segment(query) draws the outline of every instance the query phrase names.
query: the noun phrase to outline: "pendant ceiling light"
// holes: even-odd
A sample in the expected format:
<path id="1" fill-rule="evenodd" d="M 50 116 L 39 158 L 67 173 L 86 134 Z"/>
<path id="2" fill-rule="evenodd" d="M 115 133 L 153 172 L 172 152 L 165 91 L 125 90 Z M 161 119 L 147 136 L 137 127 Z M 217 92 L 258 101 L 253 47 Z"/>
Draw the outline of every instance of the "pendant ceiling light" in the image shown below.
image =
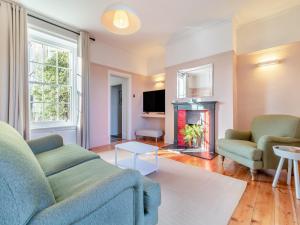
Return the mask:
<path id="1" fill-rule="evenodd" d="M 104 12 L 101 19 L 102 25 L 109 31 L 116 34 L 123 35 L 128 35 L 132 34 L 136 32 L 140 29 L 141 25 L 140 19 L 139 18 L 133 10 L 127 6 L 122 4 L 116 4 L 109 6 Z"/>

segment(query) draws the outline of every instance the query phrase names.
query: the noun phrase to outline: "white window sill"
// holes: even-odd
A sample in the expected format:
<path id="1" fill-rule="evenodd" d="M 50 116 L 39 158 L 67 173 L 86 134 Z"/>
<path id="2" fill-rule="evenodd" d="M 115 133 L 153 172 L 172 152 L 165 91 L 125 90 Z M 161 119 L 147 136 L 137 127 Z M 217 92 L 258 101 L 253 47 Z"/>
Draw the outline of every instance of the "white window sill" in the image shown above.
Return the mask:
<path id="1" fill-rule="evenodd" d="M 29 129 L 32 131 L 44 131 L 57 130 L 55 131 L 64 130 L 76 130 L 77 128 L 77 126 L 73 125 L 62 125 L 58 126 L 49 126 L 45 127 L 33 126 Z"/>

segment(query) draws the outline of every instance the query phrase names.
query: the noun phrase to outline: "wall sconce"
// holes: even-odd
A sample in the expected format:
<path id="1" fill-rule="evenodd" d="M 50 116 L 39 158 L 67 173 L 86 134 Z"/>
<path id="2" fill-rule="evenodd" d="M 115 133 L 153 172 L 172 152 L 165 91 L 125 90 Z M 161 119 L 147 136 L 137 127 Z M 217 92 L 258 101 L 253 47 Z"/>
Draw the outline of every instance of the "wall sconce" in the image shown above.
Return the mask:
<path id="1" fill-rule="evenodd" d="M 263 67 L 268 66 L 275 65 L 280 63 L 280 60 L 276 59 L 274 60 L 264 61 L 257 64 L 258 67 Z"/>
<path id="2" fill-rule="evenodd" d="M 165 84 L 165 82 L 163 81 L 155 81 L 154 84 L 155 89 L 159 89 L 164 88 Z"/>

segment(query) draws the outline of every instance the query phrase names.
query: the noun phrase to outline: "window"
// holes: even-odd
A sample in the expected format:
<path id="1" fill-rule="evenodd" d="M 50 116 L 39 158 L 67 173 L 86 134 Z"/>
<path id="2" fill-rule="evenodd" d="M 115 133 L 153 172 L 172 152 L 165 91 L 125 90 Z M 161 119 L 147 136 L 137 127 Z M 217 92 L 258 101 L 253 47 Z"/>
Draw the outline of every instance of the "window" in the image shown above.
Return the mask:
<path id="1" fill-rule="evenodd" d="M 75 124 L 75 103 L 77 98 L 75 88 L 75 58 L 76 47 L 73 43 L 45 34 L 36 31 L 30 30 L 29 47 L 29 87 L 30 119 L 32 127 L 47 127 L 73 125 Z"/>

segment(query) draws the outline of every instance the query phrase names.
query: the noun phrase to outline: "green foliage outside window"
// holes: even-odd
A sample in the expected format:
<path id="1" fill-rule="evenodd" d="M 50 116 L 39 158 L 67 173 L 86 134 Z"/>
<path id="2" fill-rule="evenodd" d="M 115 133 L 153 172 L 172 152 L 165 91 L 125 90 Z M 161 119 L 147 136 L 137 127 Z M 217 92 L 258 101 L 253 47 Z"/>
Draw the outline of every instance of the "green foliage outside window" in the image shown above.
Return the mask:
<path id="1" fill-rule="evenodd" d="M 71 52 L 67 50 L 63 50 L 38 43 L 39 42 L 30 42 L 30 71 L 29 75 L 30 87 L 30 96 L 31 118 L 32 122 L 55 121 L 66 121 L 70 120 L 71 106 L 71 96 L 72 86 L 70 76 L 71 69 L 70 66 Z"/>

